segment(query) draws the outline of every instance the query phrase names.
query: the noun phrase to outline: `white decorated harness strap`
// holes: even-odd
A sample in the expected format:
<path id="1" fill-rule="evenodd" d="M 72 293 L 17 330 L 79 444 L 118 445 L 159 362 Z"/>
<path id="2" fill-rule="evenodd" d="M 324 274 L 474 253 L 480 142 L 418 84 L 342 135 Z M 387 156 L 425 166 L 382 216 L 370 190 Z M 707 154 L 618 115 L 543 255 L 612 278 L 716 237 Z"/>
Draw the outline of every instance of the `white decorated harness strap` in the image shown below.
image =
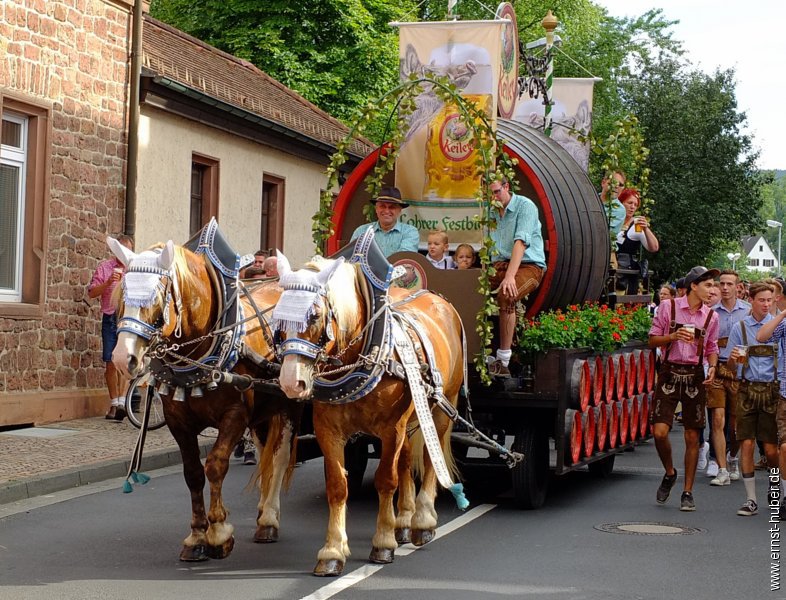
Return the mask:
<path id="1" fill-rule="evenodd" d="M 445 462 L 440 440 L 436 430 L 428 400 L 421 376 L 418 358 L 409 336 L 398 318 L 392 318 L 392 328 L 395 345 L 405 371 L 426 447 L 428 451 L 438 479 L 443 487 L 449 489 L 455 485 Z M 439 377 L 438 372 L 434 371 L 431 375 Z M 438 390 L 441 394 L 441 381 Z M 429 350 L 425 349 L 427 356 Z"/>

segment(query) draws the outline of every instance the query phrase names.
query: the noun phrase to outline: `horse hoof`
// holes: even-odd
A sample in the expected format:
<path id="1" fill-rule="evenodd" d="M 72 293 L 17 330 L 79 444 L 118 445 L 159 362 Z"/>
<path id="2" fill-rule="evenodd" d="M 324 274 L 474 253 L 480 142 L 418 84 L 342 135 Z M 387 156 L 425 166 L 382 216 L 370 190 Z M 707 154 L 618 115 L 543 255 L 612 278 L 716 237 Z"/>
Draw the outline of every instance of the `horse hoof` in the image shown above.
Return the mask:
<path id="1" fill-rule="evenodd" d="M 234 545 L 234 536 L 231 536 L 227 541 L 220 545 L 216 546 L 209 545 L 206 547 L 207 557 L 215 559 L 223 559 L 229 556 L 233 549 Z"/>
<path id="2" fill-rule="evenodd" d="M 205 561 L 209 558 L 207 554 L 205 545 L 200 545 L 194 546 L 183 546 L 179 559 L 185 562 L 198 562 Z"/>
<path id="3" fill-rule="evenodd" d="M 406 544 L 411 542 L 411 532 L 410 528 L 407 527 L 403 528 L 395 528 L 395 536 L 396 542 L 400 545 Z"/>
<path id="4" fill-rule="evenodd" d="M 278 541 L 278 528 L 274 526 L 269 525 L 267 526 L 258 526 L 254 536 L 254 543 L 273 543 Z"/>
<path id="5" fill-rule="evenodd" d="M 319 560 L 313 572 L 314 576 L 329 577 L 338 576 L 342 574 L 344 566 L 344 562 L 337 559 L 331 559 L 327 560 Z"/>
<path id="6" fill-rule="evenodd" d="M 373 547 L 369 557 L 370 562 L 380 564 L 388 564 L 394 562 L 394 549 L 386 548 L 379 548 Z"/>
<path id="7" fill-rule="evenodd" d="M 422 546 L 432 541 L 435 537 L 435 530 L 422 530 L 414 529 L 412 532 L 412 543 L 416 546 Z"/>

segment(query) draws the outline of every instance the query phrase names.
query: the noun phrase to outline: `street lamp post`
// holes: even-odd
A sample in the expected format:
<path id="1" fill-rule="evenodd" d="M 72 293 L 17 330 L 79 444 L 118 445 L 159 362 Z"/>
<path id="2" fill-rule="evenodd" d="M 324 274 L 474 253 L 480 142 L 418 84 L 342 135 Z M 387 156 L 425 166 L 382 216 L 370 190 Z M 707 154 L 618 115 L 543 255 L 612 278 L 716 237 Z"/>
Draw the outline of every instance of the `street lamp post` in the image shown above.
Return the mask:
<path id="1" fill-rule="evenodd" d="M 729 253 L 728 252 L 727 257 L 732 263 L 732 270 L 736 270 L 736 260 L 737 260 L 741 257 L 741 253 Z"/>
<path id="2" fill-rule="evenodd" d="M 767 220 L 766 223 L 768 227 L 778 227 L 778 260 L 777 275 L 780 276 L 781 274 L 781 239 L 783 223 L 778 221 L 772 220 Z"/>

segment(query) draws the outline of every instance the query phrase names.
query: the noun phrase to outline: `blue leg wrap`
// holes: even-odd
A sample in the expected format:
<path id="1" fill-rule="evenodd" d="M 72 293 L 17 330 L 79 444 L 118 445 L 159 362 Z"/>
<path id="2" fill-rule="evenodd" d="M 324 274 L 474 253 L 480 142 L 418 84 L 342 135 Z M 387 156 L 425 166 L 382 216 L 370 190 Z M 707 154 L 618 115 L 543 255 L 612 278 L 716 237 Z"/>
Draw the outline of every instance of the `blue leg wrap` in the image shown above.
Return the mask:
<path id="1" fill-rule="evenodd" d="M 455 483 L 449 488 L 456 502 L 458 508 L 463 511 L 469 507 L 469 502 L 464 493 L 463 488 L 463 484 L 459 483 Z"/>

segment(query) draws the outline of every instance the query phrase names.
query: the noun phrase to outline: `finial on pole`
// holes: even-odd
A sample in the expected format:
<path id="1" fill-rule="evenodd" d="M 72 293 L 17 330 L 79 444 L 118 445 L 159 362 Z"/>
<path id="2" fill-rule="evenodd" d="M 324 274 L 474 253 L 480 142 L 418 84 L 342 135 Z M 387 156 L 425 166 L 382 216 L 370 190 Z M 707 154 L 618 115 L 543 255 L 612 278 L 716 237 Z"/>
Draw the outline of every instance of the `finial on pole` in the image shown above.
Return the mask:
<path id="1" fill-rule="evenodd" d="M 552 123 L 551 112 L 553 101 L 553 97 L 552 93 L 553 87 L 553 60 L 552 49 L 554 42 L 554 31 L 559 24 L 558 20 L 549 9 L 541 24 L 546 32 L 546 53 L 548 60 L 546 75 L 546 96 L 544 99 L 545 108 L 544 117 L 544 134 L 550 138 L 552 131 Z"/>

